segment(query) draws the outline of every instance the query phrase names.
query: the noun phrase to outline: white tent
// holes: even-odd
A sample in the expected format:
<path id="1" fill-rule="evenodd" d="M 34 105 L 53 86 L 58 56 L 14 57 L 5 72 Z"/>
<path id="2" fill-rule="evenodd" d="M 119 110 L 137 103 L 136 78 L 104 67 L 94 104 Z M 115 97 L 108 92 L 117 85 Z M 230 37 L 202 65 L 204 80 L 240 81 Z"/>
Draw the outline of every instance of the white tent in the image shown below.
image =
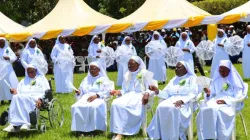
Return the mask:
<path id="1" fill-rule="evenodd" d="M 241 16 L 242 17 L 238 20 L 244 22 L 249 22 L 250 20 L 250 1 L 240 6 L 225 13 L 222 15 L 231 15 L 240 14 Z"/>
<path id="2" fill-rule="evenodd" d="M 24 29 L 25 28 L 21 25 L 15 22 L 6 16 L 1 12 L 0 13 L 0 36 L 3 36 L 8 33 L 14 32 L 18 32 Z"/>

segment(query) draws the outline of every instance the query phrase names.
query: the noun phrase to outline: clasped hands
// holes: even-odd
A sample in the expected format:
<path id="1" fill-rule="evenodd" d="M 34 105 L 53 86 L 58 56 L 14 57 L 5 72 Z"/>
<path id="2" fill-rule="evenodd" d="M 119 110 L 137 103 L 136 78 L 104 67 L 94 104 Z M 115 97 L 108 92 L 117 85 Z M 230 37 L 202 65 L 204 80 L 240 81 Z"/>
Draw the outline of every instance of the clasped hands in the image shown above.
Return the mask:
<path id="1" fill-rule="evenodd" d="M 98 98 L 99 98 L 98 94 L 90 96 L 87 100 L 89 102 L 91 102 Z M 79 90 L 77 90 L 75 91 L 77 95 L 80 95 L 81 91 Z"/>
<path id="2" fill-rule="evenodd" d="M 204 91 L 207 95 L 208 98 L 211 94 L 211 90 L 208 88 L 204 88 Z M 223 100 L 217 100 L 217 102 L 216 100 L 217 104 L 225 104 L 227 103 Z"/>

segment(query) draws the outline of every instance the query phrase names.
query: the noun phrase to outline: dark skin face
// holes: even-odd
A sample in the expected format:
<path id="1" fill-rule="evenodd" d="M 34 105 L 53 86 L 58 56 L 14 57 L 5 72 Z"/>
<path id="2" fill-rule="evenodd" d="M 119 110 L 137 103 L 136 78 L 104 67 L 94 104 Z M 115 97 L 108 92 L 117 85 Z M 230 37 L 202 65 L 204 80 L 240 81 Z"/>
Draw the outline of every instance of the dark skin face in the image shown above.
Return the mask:
<path id="1" fill-rule="evenodd" d="M 62 36 L 59 37 L 59 42 L 62 44 L 64 44 L 66 40 L 64 40 L 66 39 Z"/>
<path id="2" fill-rule="evenodd" d="M 186 41 L 187 37 L 187 34 L 182 34 L 182 40 L 185 41 Z"/>
<path id="3" fill-rule="evenodd" d="M 178 77 L 180 77 L 188 73 L 187 72 L 187 71 L 185 67 L 182 63 L 178 62 L 175 69 L 175 72 Z"/>
<path id="4" fill-rule="evenodd" d="M 5 42 L 2 38 L 0 41 L 0 48 L 4 48 L 5 44 Z"/>
<path id="5" fill-rule="evenodd" d="M 35 48 L 36 44 L 36 43 L 33 39 L 32 42 L 31 40 L 29 44 L 30 48 Z"/>
<path id="6" fill-rule="evenodd" d="M 100 70 L 97 66 L 91 65 L 90 64 L 90 69 L 89 69 L 91 76 L 95 77 L 99 75 Z"/>
<path id="7" fill-rule="evenodd" d="M 223 37 L 224 33 L 222 31 L 218 31 L 218 37 L 221 38 Z"/>
<path id="8" fill-rule="evenodd" d="M 93 42 L 96 44 L 98 44 L 100 42 L 100 38 L 99 37 L 95 37 L 97 38 L 94 38 Z"/>
<path id="9" fill-rule="evenodd" d="M 154 34 L 154 36 L 153 36 L 155 40 L 159 40 L 159 35 L 158 34 Z"/>
<path id="10" fill-rule="evenodd" d="M 129 45 L 131 41 L 131 39 L 130 38 L 126 38 L 125 42 L 127 46 L 128 45 Z"/>
<path id="11" fill-rule="evenodd" d="M 222 78 L 223 77 L 224 78 L 228 76 L 230 72 L 230 68 L 229 70 L 228 68 L 224 66 L 220 66 L 219 68 L 219 72 Z"/>
<path id="12" fill-rule="evenodd" d="M 136 60 L 130 59 L 128 63 L 128 68 L 130 72 L 136 72 L 134 71 L 138 70 L 139 66 L 139 64 L 135 61 Z"/>
<path id="13" fill-rule="evenodd" d="M 32 68 L 27 68 L 27 72 L 29 77 L 31 78 L 35 78 L 36 76 L 36 69 Z"/>
<path id="14" fill-rule="evenodd" d="M 247 33 L 249 33 L 250 35 L 250 27 L 247 27 L 246 29 Z"/>

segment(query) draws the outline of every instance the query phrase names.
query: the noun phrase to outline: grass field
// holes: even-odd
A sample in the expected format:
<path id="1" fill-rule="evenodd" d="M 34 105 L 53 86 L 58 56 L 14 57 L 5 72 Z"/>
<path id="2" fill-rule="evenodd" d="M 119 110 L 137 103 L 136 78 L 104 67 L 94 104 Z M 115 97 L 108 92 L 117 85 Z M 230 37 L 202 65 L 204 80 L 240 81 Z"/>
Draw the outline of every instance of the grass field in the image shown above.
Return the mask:
<path id="1" fill-rule="evenodd" d="M 84 137 L 77 137 L 75 133 L 70 132 L 71 122 L 71 105 L 75 103 L 74 93 L 60 95 L 53 92 L 54 98 L 58 98 L 63 105 L 65 118 L 64 125 L 60 128 L 54 129 L 49 127 L 49 125 L 47 122 L 47 132 L 43 133 L 38 132 L 40 131 L 34 132 L 25 132 L 13 134 L 9 134 L 1 131 L 0 134 L 0 140 L 6 140 L 11 139 L 15 140 L 19 139 L 38 140 L 72 140 L 76 139 L 91 140 L 102 140 L 111 139 L 112 135 L 109 131 L 109 110 L 108 113 L 108 130 L 107 134 L 101 132 L 88 134 L 85 134 Z M 250 134 L 250 115 L 247 113 L 250 113 L 250 102 L 248 98 L 246 101 L 245 99 L 245 105 L 243 109 L 243 114 L 245 118 L 246 124 L 248 128 L 248 134 Z M 242 124 L 239 116 L 237 116 L 237 140 L 245 140 L 249 139 L 245 137 L 243 126 Z M 83 74 L 74 74 L 74 85 L 78 87 L 83 78 L 87 75 L 85 73 Z M 124 137 L 125 140 L 141 140 L 143 139 L 142 132 L 141 130 L 140 133 L 134 136 Z M 117 72 L 109 72 L 108 75 L 111 80 L 116 82 L 117 74 Z M 167 73 L 168 79 L 166 83 L 175 75 L 173 70 L 168 69 Z M 242 68 L 241 64 L 235 64 L 235 66 L 241 75 L 242 75 Z M 7 109 L 9 105 L 5 104 L 6 105 L 0 106 L 0 113 Z M 148 121 L 147 123 L 149 124 L 152 118 L 151 114 L 149 112 L 148 115 Z M 155 99 L 154 110 L 156 109 L 158 101 L 158 100 L 157 96 Z M 196 126 L 194 129 L 194 135 L 195 139 L 197 139 L 196 130 Z M 159 85 L 159 89 L 163 89 L 166 85 Z M 0 130 L 1 130 L 8 125 L 4 126 L 0 126 Z M 47 75 L 48 79 L 54 75 Z M 209 70 L 210 67 L 205 67 L 205 70 Z M 249 85 L 250 81 L 250 80 L 245 80 Z M 53 89 L 54 87 L 54 81 L 53 83 Z M 116 87 L 117 90 L 120 87 Z M 195 120 L 193 120 L 193 121 L 195 125 Z M 207 75 L 209 75 L 208 72 Z"/>

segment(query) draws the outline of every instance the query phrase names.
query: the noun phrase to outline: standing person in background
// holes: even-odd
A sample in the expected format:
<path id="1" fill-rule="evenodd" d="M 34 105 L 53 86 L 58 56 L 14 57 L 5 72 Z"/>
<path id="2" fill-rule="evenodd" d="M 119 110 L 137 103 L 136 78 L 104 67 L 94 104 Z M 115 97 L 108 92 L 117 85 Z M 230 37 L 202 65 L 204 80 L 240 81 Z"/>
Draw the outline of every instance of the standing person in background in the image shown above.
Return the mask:
<path id="1" fill-rule="evenodd" d="M 248 25 L 246 29 L 247 33 L 247 35 L 245 35 L 244 40 L 244 48 L 242 52 L 242 60 L 243 58 L 242 64 L 244 76 L 244 78 L 250 78 L 250 25 Z"/>

